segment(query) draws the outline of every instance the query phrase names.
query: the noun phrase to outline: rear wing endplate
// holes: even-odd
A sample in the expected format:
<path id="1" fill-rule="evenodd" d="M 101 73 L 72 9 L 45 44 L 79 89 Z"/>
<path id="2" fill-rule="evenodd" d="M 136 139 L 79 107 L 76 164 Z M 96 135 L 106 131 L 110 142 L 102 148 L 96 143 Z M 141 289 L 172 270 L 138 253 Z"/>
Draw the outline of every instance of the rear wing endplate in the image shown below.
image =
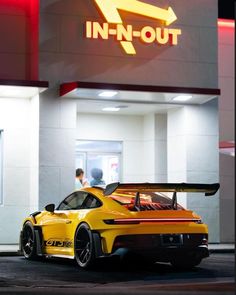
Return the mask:
<path id="1" fill-rule="evenodd" d="M 194 183 L 123 183 L 115 182 L 117 183 L 112 183 L 107 185 L 104 191 L 104 195 L 106 196 L 110 195 L 114 192 L 121 192 L 119 193 L 126 192 L 145 192 L 180 192 L 205 193 L 205 196 L 211 196 L 215 194 L 218 190 L 221 184 L 217 183 L 210 184 Z"/>

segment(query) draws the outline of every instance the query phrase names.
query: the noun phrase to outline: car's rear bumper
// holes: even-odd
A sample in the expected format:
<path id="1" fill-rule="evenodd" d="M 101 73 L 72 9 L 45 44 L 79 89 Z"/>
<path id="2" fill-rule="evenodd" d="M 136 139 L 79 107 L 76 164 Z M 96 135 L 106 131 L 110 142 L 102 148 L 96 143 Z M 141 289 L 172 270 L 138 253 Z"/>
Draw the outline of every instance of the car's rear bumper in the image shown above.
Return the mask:
<path id="1" fill-rule="evenodd" d="M 179 247 L 173 248 L 169 247 L 163 248 L 157 248 L 142 250 L 142 251 L 127 249 L 121 249 L 121 248 L 113 253 L 112 255 L 120 255 L 121 253 L 132 252 L 138 255 L 138 257 L 142 257 L 146 258 L 160 262 L 170 262 L 178 257 L 181 258 L 186 259 L 190 259 L 194 258 L 195 259 L 200 260 L 209 256 L 209 252 L 207 246 L 197 246 L 199 247 L 191 248 L 177 248 Z"/>
<path id="2" fill-rule="evenodd" d="M 140 256 L 148 257 L 157 261 L 164 262 L 168 262 L 172 260 L 177 257 L 194 257 L 198 259 L 201 259 L 209 256 L 209 253 L 207 245 L 208 234 L 163 234 L 147 235 L 143 234 L 141 235 L 127 235 L 117 236 L 114 242 L 112 252 L 108 254 L 103 253 L 101 246 L 100 240 L 97 235 L 97 238 L 95 244 L 95 248 L 97 249 L 96 254 L 97 257 L 120 255 L 127 252 L 127 251 L 136 253 Z"/>

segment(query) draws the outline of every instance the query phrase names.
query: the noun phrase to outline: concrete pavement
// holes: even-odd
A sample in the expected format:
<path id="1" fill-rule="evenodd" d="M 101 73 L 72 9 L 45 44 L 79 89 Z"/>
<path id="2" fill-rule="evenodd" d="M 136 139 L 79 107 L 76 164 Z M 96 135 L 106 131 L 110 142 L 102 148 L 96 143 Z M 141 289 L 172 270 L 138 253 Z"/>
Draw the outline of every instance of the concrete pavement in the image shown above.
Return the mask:
<path id="1" fill-rule="evenodd" d="M 234 253 L 235 249 L 235 245 L 231 243 L 222 243 L 216 244 L 209 244 L 209 249 L 211 253 Z M 0 256 L 15 256 L 19 255 L 18 251 L 19 249 L 19 245 L 17 244 L 0 244 Z"/>
<path id="2" fill-rule="evenodd" d="M 212 253 L 209 258 L 203 260 L 200 265 L 191 270 L 179 270 L 166 263 L 147 264 L 143 264 L 137 260 L 131 264 L 107 261 L 102 261 L 97 267 L 90 270 L 81 269 L 74 260 L 64 259 L 52 259 L 33 261 L 29 261 L 20 256 L 4 257 L 0 257 L 0 295 L 36 295 L 58 295 L 79 294 L 94 295 L 98 294 L 105 295 L 133 295 L 137 294 L 144 295 L 205 295 L 235 295 L 235 281 L 234 254 L 230 254 Z"/>

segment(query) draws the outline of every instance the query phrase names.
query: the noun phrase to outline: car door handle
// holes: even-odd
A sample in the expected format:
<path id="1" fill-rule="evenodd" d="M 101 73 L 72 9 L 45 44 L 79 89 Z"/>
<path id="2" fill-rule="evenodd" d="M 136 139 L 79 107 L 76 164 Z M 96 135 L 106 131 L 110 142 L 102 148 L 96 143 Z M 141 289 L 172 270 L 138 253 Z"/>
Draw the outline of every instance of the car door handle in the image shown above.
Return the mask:
<path id="1" fill-rule="evenodd" d="M 65 223 L 67 224 L 71 224 L 73 222 L 70 220 L 66 220 Z"/>

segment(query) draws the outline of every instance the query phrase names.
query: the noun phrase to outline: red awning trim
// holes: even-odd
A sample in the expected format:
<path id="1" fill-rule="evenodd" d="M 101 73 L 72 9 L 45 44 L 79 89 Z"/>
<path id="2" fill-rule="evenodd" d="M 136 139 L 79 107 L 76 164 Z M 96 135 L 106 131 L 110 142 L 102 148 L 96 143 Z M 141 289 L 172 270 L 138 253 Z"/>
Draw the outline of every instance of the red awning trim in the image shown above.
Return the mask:
<path id="1" fill-rule="evenodd" d="M 49 82 L 47 81 L 29 80 L 14 80 L 0 79 L 0 85 L 5 86 L 17 86 L 30 87 L 47 88 L 49 87 Z"/>
<path id="2" fill-rule="evenodd" d="M 219 96 L 220 94 L 220 89 L 208 88 L 201 88 L 185 87 L 165 86 L 143 85 L 123 84 L 107 83 L 89 82 L 85 82 L 75 81 L 77 82 L 72 82 L 64 83 L 60 85 L 60 96 L 66 95 L 67 94 L 77 88 L 82 89 L 86 88 L 89 89 L 99 89 L 129 91 L 152 92 L 156 92 L 163 93 L 161 92 L 170 93 L 184 93 L 195 94 L 210 95 L 214 95 Z"/>

